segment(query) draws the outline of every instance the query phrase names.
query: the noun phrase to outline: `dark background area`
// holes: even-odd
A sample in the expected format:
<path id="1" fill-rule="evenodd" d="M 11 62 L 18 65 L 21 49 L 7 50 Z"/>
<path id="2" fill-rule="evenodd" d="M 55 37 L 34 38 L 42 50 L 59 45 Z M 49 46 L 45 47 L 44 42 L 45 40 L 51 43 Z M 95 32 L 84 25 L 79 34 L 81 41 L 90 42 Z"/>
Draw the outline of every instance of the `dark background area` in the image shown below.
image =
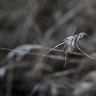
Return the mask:
<path id="1" fill-rule="evenodd" d="M 41 61 L 38 61 L 42 55 L 48 51 L 48 48 L 52 48 L 60 43 L 67 37 L 73 35 L 74 27 L 76 26 L 75 34 L 78 34 L 84 32 L 89 35 L 79 40 L 78 45 L 82 50 L 92 57 L 96 58 L 96 0 L 0 0 L 0 96 L 96 96 L 96 60 L 89 58 L 82 53 L 77 49 L 75 47 L 74 52 L 81 53 L 81 55 L 68 53 L 67 65 L 64 67 L 65 62 L 64 59 L 64 52 L 52 51 L 50 53 L 43 57 Z M 62 47 L 56 48 L 62 51 Z M 25 50 L 27 52 L 23 54 Z M 26 50 L 29 50 L 28 53 Z"/>

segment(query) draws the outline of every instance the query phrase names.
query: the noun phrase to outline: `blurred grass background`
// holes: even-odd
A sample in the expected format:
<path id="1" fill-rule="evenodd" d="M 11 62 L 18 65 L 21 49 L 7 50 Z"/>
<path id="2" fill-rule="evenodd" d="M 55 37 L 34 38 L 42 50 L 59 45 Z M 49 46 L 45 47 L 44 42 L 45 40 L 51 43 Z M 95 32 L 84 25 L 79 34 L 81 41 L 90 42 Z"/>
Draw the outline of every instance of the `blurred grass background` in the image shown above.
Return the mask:
<path id="1" fill-rule="evenodd" d="M 74 26 L 76 26 L 76 30 L 75 34 L 82 32 L 84 32 L 89 35 L 91 39 L 86 37 L 79 41 L 78 44 L 82 50 L 91 56 L 95 57 L 96 59 L 96 1 L 94 0 L 0 0 L 0 47 L 12 49 L 22 45 L 31 44 L 32 46 L 37 45 L 43 46 L 45 47 L 52 48 L 56 45 L 63 41 L 66 37 L 73 35 L 72 33 L 74 29 Z M 60 52 L 54 52 L 52 51 L 48 57 L 45 56 L 41 62 L 38 62 L 41 55 L 48 51 L 43 48 L 39 49 L 38 47 L 37 49 L 33 49 L 32 48 L 31 53 L 36 53 L 40 55 L 32 54 L 27 54 L 18 62 L 16 61 L 17 55 L 10 59 L 11 60 L 6 60 L 7 57 L 6 57 L 9 52 L 8 50 L 4 49 L 0 49 L 0 96 L 96 96 L 96 61 L 86 57 L 86 56 L 75 55 L 73 54 L 68 54 L 67 66 L 65 68 L 63 67 L 65 62 L 63 58 L 64 58 L 64 53 Z M 76 48 L 73 52 L 79 52 Z M 26 50 L 21 47 L 18 49 L 22 50 Z M 52 56 L 54 55 L 56 57 L 52 58 L 51 59 L 51 54 Z"/>

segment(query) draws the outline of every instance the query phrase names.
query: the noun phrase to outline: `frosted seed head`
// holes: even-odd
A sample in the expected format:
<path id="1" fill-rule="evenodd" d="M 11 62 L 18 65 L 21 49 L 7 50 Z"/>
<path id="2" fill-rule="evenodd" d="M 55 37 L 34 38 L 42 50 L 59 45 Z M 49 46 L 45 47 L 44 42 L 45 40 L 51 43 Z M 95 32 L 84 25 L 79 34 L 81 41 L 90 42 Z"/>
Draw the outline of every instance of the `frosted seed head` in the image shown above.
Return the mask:
<path id="1" fill-rule="evenodd" d="M 87 35 L 86 33 L 82 32 L 83 33 L 79 33 L 79 38 L 83 38 L 86 34 Z"/>

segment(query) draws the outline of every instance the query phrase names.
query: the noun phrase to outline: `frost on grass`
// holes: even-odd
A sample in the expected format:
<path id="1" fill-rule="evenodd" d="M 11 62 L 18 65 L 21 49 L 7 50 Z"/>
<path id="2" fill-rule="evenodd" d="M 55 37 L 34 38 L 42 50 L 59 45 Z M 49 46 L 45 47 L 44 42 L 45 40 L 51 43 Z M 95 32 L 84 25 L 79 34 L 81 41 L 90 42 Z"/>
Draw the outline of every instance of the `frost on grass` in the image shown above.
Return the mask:
<path id="1" fill-rule="evenodd" d="M 83 53 L 83 54 L 92 59 L 96 60 L 94 57 L 92 57 L 86 53 L 79 47 L 77 43 L 79 39 L 83 38 L 86 34 L 87 37 L 87 34 L 83 32 L 78 34 L 77 34 L 73 36 L 70 36 L 64 39 L 62 43 L 60 43 L 53 48 L 51 49 L 43 55 L 40 59 L 40 62 L 42 58 L 51 51 L 60 46 L 63 45 L 63 49 L 65 53 L 65 61 L 64 68 L 66 66 L 67 62 L 67 55 L 68 53 L 72 53 L 74 48 L 77 47 L 77 49 Z"/>
<path id="2" fill-rule="evenodd" d="M 86 53 L 79 47 L 77 43 L 79 39 L 83 38 L 86 34 L 87 37 L 87 34 L 83 32 L 72 36 L 70 36 L 64 39 L 63 42 L 60 43 L 53 48 L 49 48 L 49 52 L 48 50 L 45 54 L 42 55 L 39 61 L 40 62 L 43 57 L 47 55 L 50 51 L 54 50 L 58 47 L 62 45 L 63 45 L 63 49 L 61 50 L 64 50 L 64 54 L 65 56 L 64 55 L 65 61 L 64 67 L 65 65 L 66 67 L 67 61 L 67 54 L 69 53 L 73 53 L 73 49 L 74 51 L 75 47 L 77 47 L 77 49 L 83 53 L 83 54 L 92 59 L 96 60 L 94 57 L 92 57 Z M 11 59 L 15 56 L 16 57 L 16 61 L 18 62 L 22 60 L 25 55 L 29 53 L 32 49 L 42 49 L 43 47 L 39 45 L 34 45 L 31 44 L 27 45 L 23 45 L 18 47 L 14 49 L 10 52 L 9 53 L 6 57 L 6 60 L 10 60 Z"/>

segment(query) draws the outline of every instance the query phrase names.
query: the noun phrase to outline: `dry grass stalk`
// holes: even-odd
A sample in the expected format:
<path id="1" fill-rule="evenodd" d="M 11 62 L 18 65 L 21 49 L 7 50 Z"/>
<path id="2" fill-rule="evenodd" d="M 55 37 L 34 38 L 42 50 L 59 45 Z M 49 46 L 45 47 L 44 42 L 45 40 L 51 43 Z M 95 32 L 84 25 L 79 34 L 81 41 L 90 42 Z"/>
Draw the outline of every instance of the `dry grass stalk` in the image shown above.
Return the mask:
<path id="1" fill-rule="evenodd" d="M 74 48 L 77 47 L 79 51 L 80 51 L 85 55 L 90 58 L 96 60 L 94 57 L 92 57 L 86 53 L 79 47 L 77 43 L 79 39 L 83 38 L 86 34 L 87 37 L 87 34 L 83 32 L 78 34 L 77 34 L 73 36 L 70 36 L 64 39 L 62 43 L 60 43 L 53 48 L 48 51 L 40 58 L 39 63 L 42 59 L 42 58 L 46 56 L 46 54 L 47 54 L 51 51 L 62 45 L 63 45 L 63 49 L 65 52 L 65 61 L 64 68 L 66 66 L 67 62 L 67 54 L 69 53 L 73 53 Z"/>

